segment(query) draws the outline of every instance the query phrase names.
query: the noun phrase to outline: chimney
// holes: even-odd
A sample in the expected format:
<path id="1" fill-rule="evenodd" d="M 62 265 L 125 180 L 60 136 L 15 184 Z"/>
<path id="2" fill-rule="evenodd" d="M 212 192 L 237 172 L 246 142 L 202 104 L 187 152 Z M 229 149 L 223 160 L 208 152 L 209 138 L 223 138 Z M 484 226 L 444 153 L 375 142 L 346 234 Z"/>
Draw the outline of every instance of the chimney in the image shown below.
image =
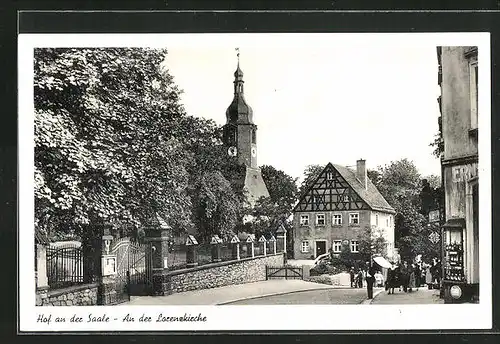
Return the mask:
<path id="1" fill-rule="evenodd" d="M 366 161 L 363 159 L 359 159 L 356 163 L 356 176 L 358 179 L 362 184 L 366 191 L 367 187 L 367 180 Z"/>

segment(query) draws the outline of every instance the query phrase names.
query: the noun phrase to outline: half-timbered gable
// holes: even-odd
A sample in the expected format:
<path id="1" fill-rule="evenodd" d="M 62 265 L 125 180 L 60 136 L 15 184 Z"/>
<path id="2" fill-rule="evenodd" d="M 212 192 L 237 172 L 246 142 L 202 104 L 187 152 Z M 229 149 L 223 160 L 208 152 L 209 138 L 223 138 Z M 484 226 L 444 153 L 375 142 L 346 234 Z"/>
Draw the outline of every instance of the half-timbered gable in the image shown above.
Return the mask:
<path id="1" fill-rule="evenodd" d="M 345 179 L 332 164 L 328 164 L 312 184 L 294 209 L 295 212 L 300 212 L 348 210 L 366 210 L 371 208 L 367 204 L 349 184 Z"/>

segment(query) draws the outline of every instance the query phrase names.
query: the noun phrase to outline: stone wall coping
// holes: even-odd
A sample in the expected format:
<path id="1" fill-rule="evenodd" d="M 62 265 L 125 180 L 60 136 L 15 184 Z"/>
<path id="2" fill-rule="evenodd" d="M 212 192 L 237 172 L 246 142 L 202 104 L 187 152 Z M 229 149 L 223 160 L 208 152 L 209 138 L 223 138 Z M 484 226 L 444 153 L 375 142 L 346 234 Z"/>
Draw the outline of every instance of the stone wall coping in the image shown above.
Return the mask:
<path id="1" fill-rule="evenodd" d="M 69 293 L 81 291 L 81 290 L 97 288 L 99 285 L 99 283 L 86 283 L 88 284 L 84 284 L 76 285 L 64 288 L 56 289 L 50 289 L 46 291 L 48 295 L 48 297 L 53 297 L 58 296 Z"/>
<path id="2" fill-rule="evenodd" d="M 197 271 L 210 269 L 239 263 L 265 258 L 277 256 L 285 254 L 284 252 L 280 252 L 275 254 L 270 253 L 265 256 L 261 255 L 253 257 L 249 257 L 243 258 L 239 260 L 233 260 L 218 262 L 211 263 L 189 268 L 182 269 L 170 271 L 163 271 L 163 275 L 173 276 L 181 274 L 184 274 Z"/>

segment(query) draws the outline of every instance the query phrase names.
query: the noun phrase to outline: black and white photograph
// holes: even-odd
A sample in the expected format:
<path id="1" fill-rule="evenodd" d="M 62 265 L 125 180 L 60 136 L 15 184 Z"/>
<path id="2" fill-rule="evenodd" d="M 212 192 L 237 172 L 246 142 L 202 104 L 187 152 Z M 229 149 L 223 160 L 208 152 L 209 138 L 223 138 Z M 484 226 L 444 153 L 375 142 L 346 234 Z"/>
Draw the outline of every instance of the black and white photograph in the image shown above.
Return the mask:
<path id="1" fill-rule="evenodd" d="M 236 34 L 19 35 L 20 94 L 19 98 L 20 196 L 20 309 L 25 328 L 38 331 L 129 330 L 140 331 L 168 325 L 170 330 L 341 329 L 393 329 L 488 328 L 491 322 L 490 61 L 488 33 L 420 34 Z M 250 324 L 232 317 L 243 312 L 254 319 Z M 360 312 L 371 321 L 354 320 Z M 318 316 L 300 322 L 305 313 Z M 68 319 L 81 317 L 79 326 Z M 151 321 L 138 321 L 147 315 Z"/>

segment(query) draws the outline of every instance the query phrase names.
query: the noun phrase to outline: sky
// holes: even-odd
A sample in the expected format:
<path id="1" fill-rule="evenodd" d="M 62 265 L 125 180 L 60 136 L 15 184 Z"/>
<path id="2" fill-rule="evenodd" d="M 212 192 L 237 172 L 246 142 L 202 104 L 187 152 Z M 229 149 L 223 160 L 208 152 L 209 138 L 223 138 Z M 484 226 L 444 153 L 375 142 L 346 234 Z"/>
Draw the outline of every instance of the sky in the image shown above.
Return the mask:
<path id="1" fill-rule="evenodd" d="M 240 66 L 244 74 L 246 100 L 254 112 L 254 121 L 258 128 L 257 135 L 258 165 L 271 165 L 294 177 L 301 177 L 305 167 L 310 164 L 325 164 L 329 162 L 353 167 L 358 159 L 365 159 L 369 170 L 405 157 L 413 161 L 422 175 L 440 174 L 440 162 L 432 154 L 433 148 L 429 146 L 438 130 L 439 109 L 437 101 L 440 91 L 437 82 L 438 65 L 435 44 L 400 44 L 390 41 L 368 43 L 344 39 L 339 42 L 324 40 L 291 40 L 278 37 L 261 42 L 243 39 L 225 44 L 187 44 L 167 46 L 168 52 L 166 64 L 176 83 L 184 92 L 181 99 L 188 114 L 213 120 L 219 124 L 225 124 L 225 113 L 233 97 L 233 74 L 237 65 L 236 46 L 240 52 Z"/>

